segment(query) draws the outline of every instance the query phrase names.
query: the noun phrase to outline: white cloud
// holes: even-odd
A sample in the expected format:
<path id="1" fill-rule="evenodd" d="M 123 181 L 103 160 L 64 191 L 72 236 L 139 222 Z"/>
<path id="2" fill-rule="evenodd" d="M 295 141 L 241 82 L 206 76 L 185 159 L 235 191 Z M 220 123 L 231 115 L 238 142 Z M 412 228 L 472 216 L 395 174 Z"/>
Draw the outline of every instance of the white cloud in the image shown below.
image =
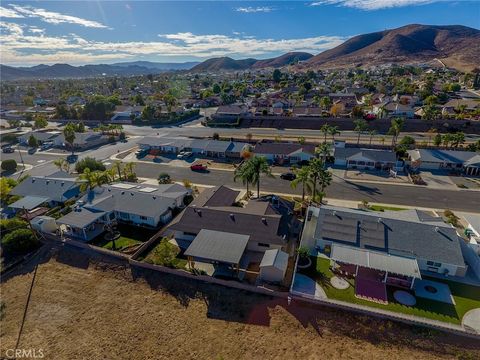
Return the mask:
<path id="1" fill-rule="evenodd" d="M 346 7 L 355 8 L 363 10 L 375 10 L 416 5 L 423 5 L 436 2 L 442 2 L 447 0 L 323 0 L 310 3 L 310 6 L 332 5 L 336 5 Z"/>
<path id="2" fill-rule="evenodd" d="M 94 28 L 108 28 L 107 26 L 98 22 L 81 18 L 74 16 L 59 13 L 50 11 L 43 9 L 25 5 L 25 6 L 10 4 L 10 5 L 16 12 L 24 17 L 33 18 L 37 18 L 45 22 L 58 25 L 56 24 L 66 23 L 80 25 L 85 27 Z"/>
<path id="3" fill-rule="evenodd" d="M 148 42 L 141 41 L 119 42 L 106 42 L 86 39 L 72 33 L 64 36 L 50 36 L 34 27 L 22 26 L 10 23 L 4 23 L 0 25 L 4 30 L 0 35 L 0 41 L 2 45 L 2 59 L 4 63 L 16 64 L 57 62 L 61 60 L 70 63 L 80 63 L 111 60 L 122 58 L 137 58 L 145 56 L 152 58 L 159 56 L 204 58 L 222 56 L 244 57 L 255 56 L 265 57 L 273 53 L 282 53 L 292 51 L 305 51 L 315 53 L 337 46 L 343 42 L 346 38 L 335 36 L 322 36 L 294 39 L 260 39 L 251 36 L 214 34 L 198 35 L 189 32 L 159 35 L 159 40 Z"/>
<path id="4" fill-rule="evenodd" d="M 11 9 L 0 6 L 0 18 L 24 18 L 24 16 L 15 11 Z"/>
<path id="5" fill-rule="evenodd" d="M 245 13 L 258 13 L 260 12 L 267 13 L 275 10 L 275 8 L 268 6 L 254 7 L 248 6 L 250 7 L 239 7 L 235 8 L 235 11 Z"/>

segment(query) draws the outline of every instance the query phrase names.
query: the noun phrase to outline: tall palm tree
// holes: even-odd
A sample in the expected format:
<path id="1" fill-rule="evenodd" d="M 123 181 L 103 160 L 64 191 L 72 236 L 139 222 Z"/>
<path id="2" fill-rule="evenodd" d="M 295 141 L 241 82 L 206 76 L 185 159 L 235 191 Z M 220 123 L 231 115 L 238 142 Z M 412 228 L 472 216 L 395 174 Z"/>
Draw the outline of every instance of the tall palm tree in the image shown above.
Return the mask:
<path id="1" fill-rule="evenodd" d="M 60 158 L 53 161 L 54 165 L 58 167 L 58 169 L 62 171 L 69 172 L 70 168 L 70 163 L 64 158 Z"/>
<path id="2" fill-rule="evenodd" d="M 315 158 L 310 161 L 309 167 L 310 177 L 312 181 L 312 199 L 315 199 L 317 182 L 320 175 L 319 175 L 324 169 L 324 165 L 321 159 Z"/>
<path id="3" fill-rule="evenodd" d="M 79 179 L 81 180 L 80 189 L 82 192 L 85 191 L 91 191 L 97 186 L 107 183 L 108 179 L 104 172 L 98 171 L 92 171 L 88 168 L 86 168 L 83 173 L 79 175 Z"/>
<path id="4" fill-rule="evenodd" d="M 328 142 L 327 141 L 327 136 L 330 132 L 331 126 L 327 124 L 325 124 L 321 126 L 320 130 L 321 132 L 324 136 L 324 143 Z"/>
<path id="5" fill-rule="evenodd" d="M 399 136 L 404 125 L 404 119 L 400 118 L 395 118 L 391 120 L 391 125 L 388 132 L 389 135 L 392 135 L 392 148 L 394 148 L 397 142 L 398 136 Z"/>
<path id="6" fill-rule="evenodd" d="M 326 165 L 326 159 L 327 157 L 330 153 L 331 144 L 325 142 L 325 143 L 320 144 L 317 148 L 317 152 L 322 155 L 322 160 L 325 167 Z"/>
<path id="7" fill-rule="evenodd" d="M 118 179 L 121 180 L 122 176 L 122 162 L 120 160 L 116 160 L 113 164 L 113 168 L 117 171 L 118 175 Z"/>
<path id="8" fill-rule="evenodd" d="M 274 177 L 271 172 L 271 168 L 266 158 L 262 156 L 255 156 L 247 161 L 252 168 L 253 174 L 251 183 L 257 186 L 257 196 L 259 199 L 260 189 L 260 179 L 262 174 L 270 177 Z"/>
<path id="9" fill-rule="evenodd" d="M 319 173 L 318 180 L 318 182 L 320 186 L 320 193 L 321 199 L 320 197 L 320 202 L 322 201 L 324 196 L 325 196 L 325 188 L 329 186 L 331 184 L 332 180 L 332 176 L 331 172 L 325 169 L 321 169 L 323 170 Z"/>
<path id="10" fill-rule="evenodd" d="M 299 169 L 298 168 L 294 170 L 295 175 L 296 173 L 296 177 L 290 184 L 292 188 L 292 189 L 296 189 L 299 183 L 303 184 L 302 185 L 302 202 L 304 202 L 305 196 L 305 195 L 307 188 L 311 188 L 312 183 L 311 180 L 310 171 L 310 167 L 308 166 L 304 166 Z"/>
<path id="11" fill-rule="evenodd" d="M 372 143 L 373 137 L 377 134 L 376 130 L 373 129 L 369 131 L 370 140 L 369 141 L 369 145 L 373 144 Z"/>
<path id="12" fill-rule="evenodd" d="M 134 178 L 135 176 L 134 168 L 136 165 L 137 164 L 133 162 L 129 162 L 125 164 L 124 169 L 125 180 L 129 179 L 130 178 Z"/>
<path id="13" fill-rule="evenodd" d="M 368 125 L 365 120 L 359 119 L 358 119 L 354 121 L 355 129 L 354 129 L 358 134 L 357 141 L 357 145 L 359 145 L 360 137 L 360 135 L 368 129 Z"/>
<path id="14" fill-rule="evenodd" d="M 336 142 L 335 141 L 335 137 L 336 135 L 340 135 L 340 130 L 339 132 L 338 126 L 330 126 L 329 132 L 329 135 L 333 136 L 332 137 L 332 143 Z"/>
<path id="15" fill-rule="evenodd" d="M 251 184 L 253 180 L 254 175 L 254 171 L 251 165 L 251 161 L 245 160 L 240 166 L 235 169 L 234 174 L 234 181 L 240 179 L 244 185 L 246 185 L 247 194 L 249 194 L 249 184 Z"/>

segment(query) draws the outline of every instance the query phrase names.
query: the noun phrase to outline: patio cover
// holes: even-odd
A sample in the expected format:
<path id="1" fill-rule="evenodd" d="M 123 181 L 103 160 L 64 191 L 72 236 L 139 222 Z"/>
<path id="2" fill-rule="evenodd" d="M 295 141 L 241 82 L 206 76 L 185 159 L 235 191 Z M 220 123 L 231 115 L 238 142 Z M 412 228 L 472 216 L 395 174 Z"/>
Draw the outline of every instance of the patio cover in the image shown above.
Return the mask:
<path id="1" fill-rule="evenodd" d="M 332 246 L 331 259 L 335 261 L 351 264 L 382 271 L 387 271 L 391 273 L 418 278 L 421 279 L 419 267 L 416 259 L 392 255 L 385 253 L 376 252 L 334 244 Z"/>
<path id="2" fill-rule="evenodd" d="M 43 203 L 49 201 L 49 197 L 31 196 L 26 196 L 21 199 L 8 206 L 15 209 L 25 209 L 29 211 L 37 207 Z"/>
<path id="3" fill-rule="evenodd" d="M 185 252 L 184 255 L 233 264 L 238 264 L 245 250 L 250 236 L 240 234 L 202 229 L 195 238 Z"/>
<path id="4" fill-rule="evenodd" d="M 84 208 L 80 208 L 82 209 L 75 210 L 62 217 L 57 220 L 57 224 L 62 224 L 81 229 L 86 227 L 106 214 L 107 213 L 102 211 L 98 212 L 94 212 Z"/>

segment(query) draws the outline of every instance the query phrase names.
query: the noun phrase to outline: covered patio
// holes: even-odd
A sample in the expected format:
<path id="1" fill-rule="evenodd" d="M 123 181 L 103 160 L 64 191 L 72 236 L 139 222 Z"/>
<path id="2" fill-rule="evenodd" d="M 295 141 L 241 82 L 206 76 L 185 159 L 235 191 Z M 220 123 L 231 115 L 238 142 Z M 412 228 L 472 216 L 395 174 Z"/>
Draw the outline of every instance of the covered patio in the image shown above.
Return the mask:
<path id="1" fill-rule="evenodd" d="M 240 266 L 248 243 L 249 235 L 244 235 L 225 232 L 202 229 L 197 235 L 187 249 L 184 254 L 187 258 L 190 268 L 200 270 L 211 269 L 207 273 L 212 276 L 229 277 L 239 277 Z"/>
<path id="2" fill-rule="evenodd" d="M 332 250 L 330 258 L 333 268 L 344 274 L 355 278 L 355 296 L 366 300 L 383 303 L 388 303 L 386 286 L 392 286 L 404 289 L 412 289 L 414 285 L 415 279 L 421 279 L 420 271 L 416 259 L 392 255 L 384 253 L 334 244 Z"/>
<path id="3" fill-rule="evenodd" d="M 64 234 L 72 237 L 86 241 L 89 241 L 101 234 L 105 231 L 104 225 L 108 220 L 108 214 L 102 211 L 96 212 L 84 208 L 80 208 L 71 212 L 57 220 L 57 224 L 65 226 Z"/>

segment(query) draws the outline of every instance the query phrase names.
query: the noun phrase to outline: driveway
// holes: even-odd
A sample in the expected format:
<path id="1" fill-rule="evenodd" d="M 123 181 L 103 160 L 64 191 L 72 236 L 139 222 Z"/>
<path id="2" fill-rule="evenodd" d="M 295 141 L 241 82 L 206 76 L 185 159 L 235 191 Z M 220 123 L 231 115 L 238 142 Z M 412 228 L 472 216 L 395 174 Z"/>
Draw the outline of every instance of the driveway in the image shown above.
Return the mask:
<path id="1" fill-rule="evenodd" d="M 293 286 L 293 290 L 307 295 L 310 297 L 317 299 L 327 299 L 327 296 L 323 288 L 314 280 L 300 273 L 295 273 L 295 280 Z"/>
<path id="2" fill-rule="evenodd" d="M 421 175 L 422 178 L 426 183 L 428 187 L 437 189 L 441 189 L 458 190 L 457 186 L 455 184 L 450 178 L 448 175 L 438 175 L 428 171 L 422 171 L 420 175 Z"/>

